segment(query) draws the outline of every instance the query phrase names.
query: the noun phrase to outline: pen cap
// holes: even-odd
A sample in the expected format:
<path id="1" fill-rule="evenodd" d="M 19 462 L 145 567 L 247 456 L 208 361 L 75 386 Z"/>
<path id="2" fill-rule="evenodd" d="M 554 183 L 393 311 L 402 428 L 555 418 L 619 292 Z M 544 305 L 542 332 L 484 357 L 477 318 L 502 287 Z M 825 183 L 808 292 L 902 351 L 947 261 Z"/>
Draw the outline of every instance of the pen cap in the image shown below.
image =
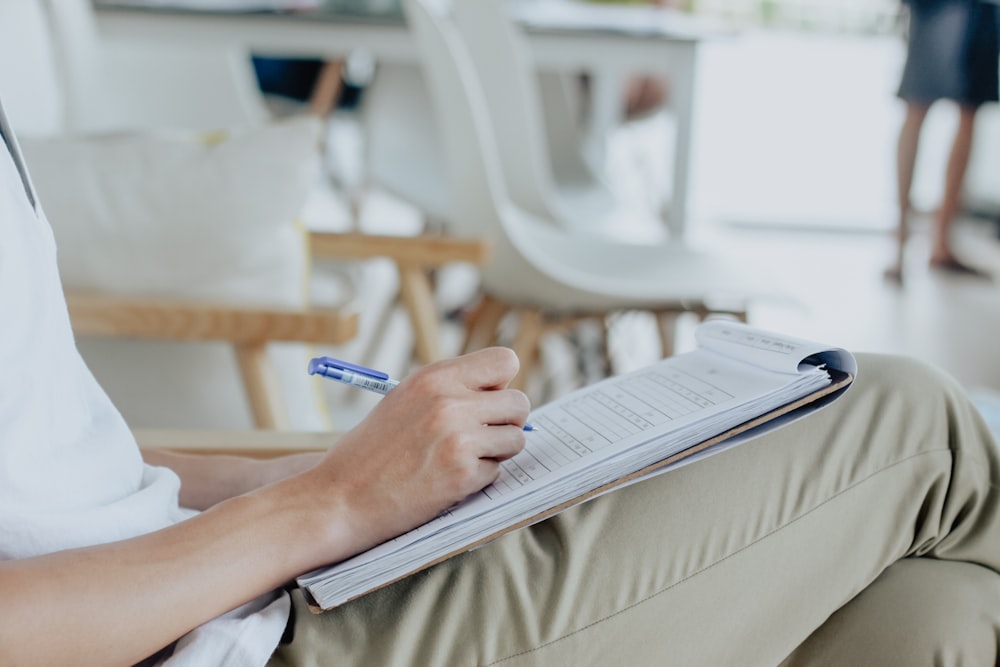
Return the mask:
<path id="1" fill-rule="evenodd" d="M 308 372 L 311 374 L 322 373 L 325 368 L 332 368 L 343 371 L 349 371 L 364 376 L 382 380 L 389 380 L 389 376 L 387 373 L 355 364 L 330 357 L 320 357 L 312 359 L 309 363 Z"/>

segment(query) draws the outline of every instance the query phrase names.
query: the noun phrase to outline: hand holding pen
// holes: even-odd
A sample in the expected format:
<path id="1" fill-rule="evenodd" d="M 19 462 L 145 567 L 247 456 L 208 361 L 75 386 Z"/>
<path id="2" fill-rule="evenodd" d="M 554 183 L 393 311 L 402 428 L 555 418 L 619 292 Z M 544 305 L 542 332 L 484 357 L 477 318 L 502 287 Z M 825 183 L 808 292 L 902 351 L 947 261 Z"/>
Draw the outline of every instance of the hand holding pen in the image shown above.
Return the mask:
<path id="1" fill-rule="evenodd" d="M 309 363 L 308 370 L 309 374 L 320 375 L 341 383 L 357 387 L 383 395 L 387 394 L 398 385 L 399 381 L 391 378 L 387 373 L 330 357 L 325 356 L 312 359 Z M 525 423 L 523 430 L 529 432 L 536 429 L 529 423 Z"/>
<path id="2" fill-rule="evenodd" d="M 356 366 L 348 367 L 320 359 L 310 366 L 314 374 L 386 394 L 360 422 L 340 434 L 318 463 L 295 480 L 307 508 L 319 503 L 329 511 L 331 519 L 320 532 L 331 538 L 318 546 L 318 558 L 324 563 L 340 560 L 388 540 L 438 516 L 443 511 L 497 481 L 503 471 L 503 464 L 523 452 L 530 435 L 521 429 L 530 414 L 530 403 L 524 393 L 508 386 L 518 373 L 518 360 L 512 349 L 493 347 L 419 367 L 398 386 L 386 374 Z"/>

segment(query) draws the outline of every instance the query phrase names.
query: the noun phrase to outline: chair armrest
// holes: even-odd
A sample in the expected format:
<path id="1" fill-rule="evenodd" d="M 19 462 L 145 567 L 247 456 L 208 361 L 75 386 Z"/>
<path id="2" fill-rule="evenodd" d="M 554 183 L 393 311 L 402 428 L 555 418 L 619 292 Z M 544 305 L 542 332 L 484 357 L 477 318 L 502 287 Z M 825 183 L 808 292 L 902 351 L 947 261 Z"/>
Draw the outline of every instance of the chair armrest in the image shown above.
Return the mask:
<path id="1" fill-rule="evenodd" d="M 352 339 L 358 331 L 358 314 L 347 310 L 323 308 L 287 309 L 235 306 L 223 303 L 179 300 L 151 297 L 141 297 L 67 292 L 66 299 L 74 331 L 79 335 L 114 336 L 183 340 L 222 340 L 237 343 L 254 343 L 266 341 L 285 341 L 342 344 Z"/>
<path id="2" fill-rule="evenodd" d="M 188 341 L 223 341 L 233 344 L 255 425 L 263 430 L 288 428 L 289 421 L 278 381 L 267 353 L 267 344 L 272 341 L 282 341 L 336 345 L 346 343 L 357 335 L 358 314 L 346 310 L 325 308 L 287 309 L 235 306 L 230 304 L 158 298 L 67 292 L 66 300 L 73 329 L 76 335 L 110 336 Z"/>
<path id="3" fill-rule="evenodd" d="M 267 431 L 262 430 L 246 431 L 163 429 L 135 429 L 133 433 L 140 447 L 146 449 L 160 449 L 184 453 L 205 454 L 224 454 L 262 458 L 270 458 L 304 452 L 323 451 L 330 447 L 342 434 L 334 432 Z"/>
<path id="4" fill-rule="evenodd" d="M 396 236 L 353 233 L 312 232 L 310 236 L 311 254 L 316 258 L 358 259 L 389 258 L 395 263 L 400 279 L 399 298 L 407 310 L 413 327 L 415 355 L 420 363 L 427 364 L 442 358 L 439 339 L 438 318 L 435 308 L 431 275 L 436 268 L 456 261 L 483 265 L 490 259 L 491 249 L 486 241 L 475 239 L 460 239 L 440 235 Z"/>
<path id="5" fill-rule="evenodd" d="M 490 261 L 491 249 L 487 241 L 475 239 L 462 239 L 432 235 L 410 236 L 375 235 L 359 233 L 310 232 L 311 255 L 320 258 L 361 259 L 381 257 L 391 258 L 399 263 L 413 266 L 434 267 L 453 262 L 466 262 L 482 265 Z"/>

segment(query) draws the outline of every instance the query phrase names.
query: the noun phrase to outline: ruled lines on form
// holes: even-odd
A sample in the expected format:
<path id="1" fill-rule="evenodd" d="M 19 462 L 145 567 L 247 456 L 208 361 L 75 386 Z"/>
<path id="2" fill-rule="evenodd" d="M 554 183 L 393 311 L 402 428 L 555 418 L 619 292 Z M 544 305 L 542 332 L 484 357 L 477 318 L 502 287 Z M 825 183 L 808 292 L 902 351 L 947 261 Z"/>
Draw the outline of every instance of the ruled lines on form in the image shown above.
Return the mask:
<path id="1" fill-rule="evenodd" d="M 527 447 L 515 457 L 503 463 L 497 480 L 482 491 L 490 498 L 498 498 L 565 466 L 590 453 L 613 445 L 660 424 L 705 410 L 731 398 L 731 394 L 707 381 L 671 367 L 648 370 L 631 377 L 628 383 L 610 383 L 600 386 L 576 399 L 542 411 L 531 421 L 539 428 L 529 434 Z"/>

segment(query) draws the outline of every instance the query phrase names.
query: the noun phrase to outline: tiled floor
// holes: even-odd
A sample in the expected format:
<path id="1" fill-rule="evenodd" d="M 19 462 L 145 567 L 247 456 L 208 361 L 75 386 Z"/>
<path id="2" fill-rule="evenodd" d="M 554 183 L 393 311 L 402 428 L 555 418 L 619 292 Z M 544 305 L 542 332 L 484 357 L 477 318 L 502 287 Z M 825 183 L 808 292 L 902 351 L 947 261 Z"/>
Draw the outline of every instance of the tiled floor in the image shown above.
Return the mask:
<path id="1" fill-rule="evenodd" d="M 890 238 L 880 234 L 743 230 L 721 229 L 721 244 L 736 242 L 748 252 L 764 254 L 784 267 L 785 285 L 799 300 L 795 305 L 763 304 L 751 314 L 758 325 L 826 341 L 856 350 L 907 354 L 928 360 L 955 374 L 966 386 L 1000 388 L 1000 350 L 996 347 L 1000 328 L 1000 286 L 981 280 L 943 275 L 927 267 L 927 236 L 922 232 L 911 241 L 907 258 L 905 285 L 901 288 L 881 278 L 892 248 Z M 957 246 L 964 254 L 1000 277 L 1000 244 L 992 227 L 969 220 L 956 229 Z"/>

